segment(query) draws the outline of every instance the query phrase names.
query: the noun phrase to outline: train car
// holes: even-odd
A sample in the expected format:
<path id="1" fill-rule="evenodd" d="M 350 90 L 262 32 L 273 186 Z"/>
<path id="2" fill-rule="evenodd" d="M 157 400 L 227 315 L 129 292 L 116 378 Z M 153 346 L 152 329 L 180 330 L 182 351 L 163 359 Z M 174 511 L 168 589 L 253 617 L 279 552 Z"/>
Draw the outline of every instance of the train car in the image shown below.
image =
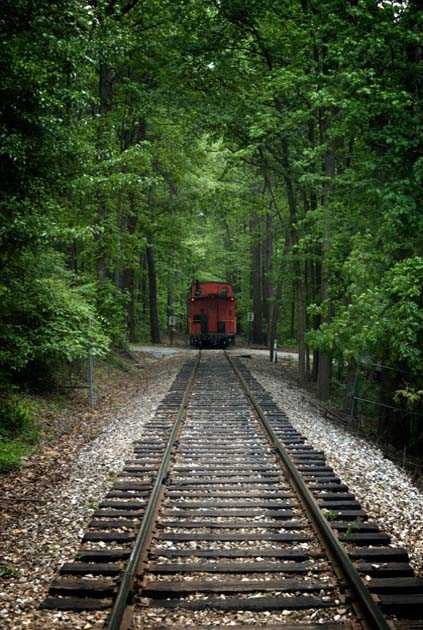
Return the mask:
<path id="1" fill-rule="evenodd" d="M 188 329 L 191 346 L 200 347 L 224 348 L 235 342 L 236 328 L 236 301 L 233 294 L 233 288 L 229 283 L 216 281 L 204 282 L 194 281 L 191 287 L 188 302 Z"/>

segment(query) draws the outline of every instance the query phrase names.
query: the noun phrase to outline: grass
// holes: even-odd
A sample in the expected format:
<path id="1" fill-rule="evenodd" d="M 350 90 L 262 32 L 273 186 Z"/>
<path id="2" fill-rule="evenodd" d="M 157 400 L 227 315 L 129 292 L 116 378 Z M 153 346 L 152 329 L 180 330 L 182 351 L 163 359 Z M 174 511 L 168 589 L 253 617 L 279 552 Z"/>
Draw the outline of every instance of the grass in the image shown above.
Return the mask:
<path id="1" fill-rule="evenodd" d="M 22 459 L 31 452 L 33 446 L 38 440 L 38 431 L 34 419 L 34 413 L 35 409 L 29 400 L 14 393 L 0 400 L 0 473 L 4 473 L 16 470 L 20 467 Z"/>
<path id="2" fill-rule="evenodd" d="M 99 500 L 91 498 L 89 498 L 86 503 L 87 510 L 88 509 L 93 511 L 97 509 L 98 509 L 100 503 Z"/>
<path id="3" fill-rule="evenodd" d="M 10 565 L 0 563 L 0 578 L 6 579 L 18 576 L 18 572 L 16 568 Z"/>
<path id="4" fill-rule="evenodd" d="M 102 364 L 116 369 L 117 369 L 127 373 L 131 372 L 133 369 L 133 361 L 130 357 L 117 352 L 112 352 L 107 356 L 107 361 Z"/>
<path id="5" fill-rule="evenodd" d="M 351 539 L 353 534 L 360 526 L 360 521 L 358 522 L 351 522 L 348 527 L 346 531 L 344 536 L 346 541 L 350 540 Z"/>
<path id="6" fill-rule="evenodd" d="M 322 510 L 323 514 L 328 521 L 335 520 L 337 517 L 338 516 L 336 511 L 331 510 L 327 509 L 324 509 Z"/>
<path id="7" fill-rule="evenodd" d="M 0 440 L 0 473 L 4 473 L 19 469 L 23 457 L 24 457 L 30 453 L 33 446 L 21 440 L 16 439 L 14 440 Z"/>

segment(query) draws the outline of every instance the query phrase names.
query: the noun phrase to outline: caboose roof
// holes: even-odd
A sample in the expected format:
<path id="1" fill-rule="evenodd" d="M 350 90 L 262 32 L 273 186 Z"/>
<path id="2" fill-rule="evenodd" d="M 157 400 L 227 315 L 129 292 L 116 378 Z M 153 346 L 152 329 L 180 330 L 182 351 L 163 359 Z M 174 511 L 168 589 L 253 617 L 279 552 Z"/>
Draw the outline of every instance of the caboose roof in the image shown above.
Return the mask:
<path id="1" fill-rule="evenodd" d="M 192 284 L 192 286 L 199 284 L 200 285 L 209 284 L 228 285 L 230 286 L 230 283 L 226 281 L 220 280 L 200 280 L 197 282 L 198 281 L 193 281 Z"/>
<path id="2" fill-rule="evenodd" d="M 227 282 L 221 281 L 194 281 L 191 286 L 190 293 L 191 299 L 195 298 L 196 300 L 203 299 L 208 297 L 221 296 L 222 291 L 225 291 L 226 295 L 232 299 L 233 299 L 233 289 L 231 284 Z"/>

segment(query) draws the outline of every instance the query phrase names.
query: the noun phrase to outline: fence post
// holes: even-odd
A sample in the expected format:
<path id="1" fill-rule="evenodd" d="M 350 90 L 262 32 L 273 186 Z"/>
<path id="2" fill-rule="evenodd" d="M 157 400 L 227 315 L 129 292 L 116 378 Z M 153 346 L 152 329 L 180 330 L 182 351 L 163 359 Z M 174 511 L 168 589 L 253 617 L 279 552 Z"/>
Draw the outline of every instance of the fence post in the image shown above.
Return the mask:
<path id="1" fill-rule="evenodd" d="M 96 395 L 94 381 L 94 358 L 91 350 L 90 349 L 88 356 L 88 390 L 89 404 L 92 409 L 96 406 Z"/>
<path id="2" fill-rule="evenodd" d="M 277 340 L 275 339 L 273 343 L 273 363 L 277 363 L 278 359 L 277 352 Z"/>

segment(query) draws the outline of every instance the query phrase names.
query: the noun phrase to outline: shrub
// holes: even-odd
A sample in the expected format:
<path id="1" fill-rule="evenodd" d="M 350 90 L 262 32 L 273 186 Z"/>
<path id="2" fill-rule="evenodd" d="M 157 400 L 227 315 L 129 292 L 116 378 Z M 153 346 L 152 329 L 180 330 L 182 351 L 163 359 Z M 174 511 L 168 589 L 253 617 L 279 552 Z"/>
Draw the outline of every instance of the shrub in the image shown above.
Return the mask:
<path id="1" fill-rule="evenodd" d="M 127 295 L 118 288 L 110 281 L 104 281 L 97 287 L 96 304 L 96 308 L 102 322 L 104 331 L 115 347 L 122 349 L 127 349 L 128 345 L 126 314 L 126 305 L 128 301 Z"/>
<path id="2" fill-rule="evenodd" d="M 7 398 L 0 400 L 0 439 L 7 440 L 13 440 L 19 437 L 23 437 L 29 441 L 34 441 L 36 432 L 34 425 L 32 409 L 28 403 L 20 398 L 16 395 L 9 395 Z"/>
<path id="3" fill-rule="evenodd" d="M 19 575 L 18 571 L 14 566 L 3 563 L 0 563 L 0 578 L 4 579 L 8 579 L 16 577 Z"/>
<path id="4" fill-rule="evenodd" d="M 0 473 L 4 473 L 19 469 L 22 458 L 28 454 L 31 450 L 30 446 L 20 440 L 4 441 L 0 439 Z"/>
<path id="5" fill-rule="evenodd" d="M 23 457 L 27 455 L 31 450 L 31 445 L 37 440 L 38 432 L 33 419 L 33 410 L 30 403 L 14 393 L 10 393 L 5 397 L 0 399 L 0 473 L 9 472 L 19 468 Z"/>
<path id="6" fill-rule="evenodd" d="M 96 288 L 94 284 L 77 285 L 75 277 L 64 269 L 61 258 L 50 253 L 50 256 L 40 254 L 39 259 L 23 257 L 19 270 L 14 274 L 9 274 L 7 284 L 0 285 L 0 372 L 6 382 L 25 381 L 35 385 L 40 380 L 48 382 L 50 376 L 56 372 L 57 366 L 65 361 L 85 360 L 90 350 L 95 356 L 102 356 L 108 351 L 109 338 L 104 331 L 106 323 L 97 313 L 96 304 Z M 31 272 L 27 272 L 28 266 Z"/>

